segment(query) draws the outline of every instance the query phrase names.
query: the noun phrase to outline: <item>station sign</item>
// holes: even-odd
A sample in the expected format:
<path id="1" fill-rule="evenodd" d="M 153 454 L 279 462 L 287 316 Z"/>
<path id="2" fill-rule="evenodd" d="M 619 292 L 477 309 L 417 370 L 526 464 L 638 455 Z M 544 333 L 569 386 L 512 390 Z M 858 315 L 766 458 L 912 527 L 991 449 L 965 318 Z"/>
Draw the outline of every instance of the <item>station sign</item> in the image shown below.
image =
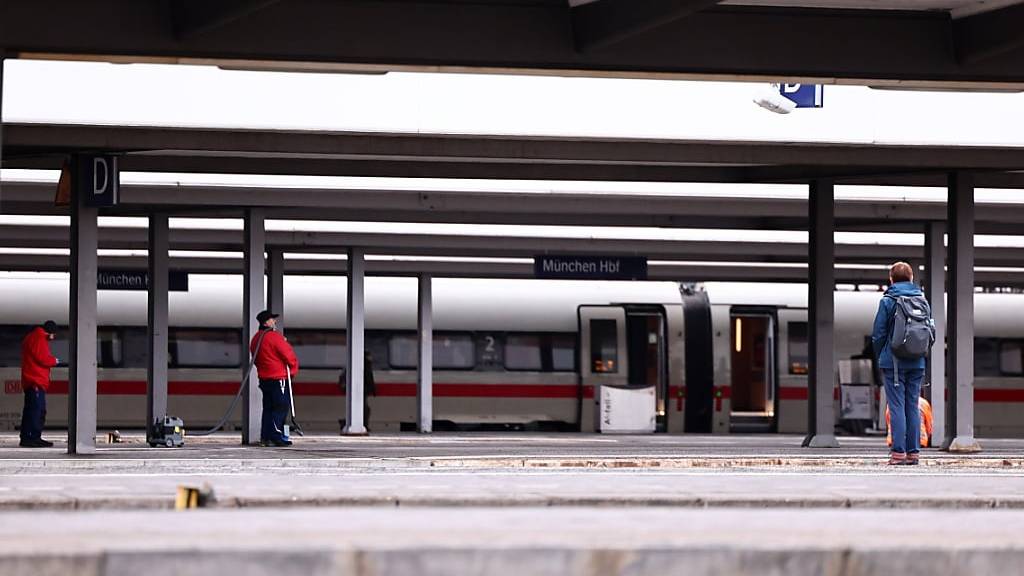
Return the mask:
<path id="1" fill-rule="evenodd" d="M 111 155 L 75 155 L 72 162 L 72 183 L 75 193 L 84 199 L 84 205 L 92 207 L 113 207 L 119 203 L 119 180 L 118 157 Z"/>
<path id="2" fill-rule="evenodd" d="M 647 257 L 576 256 L 564 255 L 537 255 L 534 260 L 534 273 L 536 278 L 545 279 L 615 280 L 647 280 Z"/>
<path id="3" fill-rule="evenodd" d="M 796 104 L 796 108 L 823 108 L 823 85 L 795 84 L 782 84 L 772 84 L 778 88 L 780 94 L 784 97 L 792 101 Z"/>
<path id="4" fill-rule="evenodd" d="M 149 278 L 148 271 L 142 270 L 118 270 L 100 269 L 97 274 L 97 289 L 102 290 L 143 291 L 149 290 Z M 169 271 L 169 291 L 188 292 L 188 273 L 180 271 Z"/>

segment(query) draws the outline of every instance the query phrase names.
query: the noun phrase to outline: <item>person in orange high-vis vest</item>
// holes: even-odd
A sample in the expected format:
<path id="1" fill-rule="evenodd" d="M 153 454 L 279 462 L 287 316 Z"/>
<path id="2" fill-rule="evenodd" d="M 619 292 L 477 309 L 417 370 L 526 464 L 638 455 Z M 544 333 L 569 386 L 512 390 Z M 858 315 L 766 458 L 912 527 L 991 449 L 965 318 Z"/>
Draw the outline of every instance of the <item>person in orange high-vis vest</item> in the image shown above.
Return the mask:
<path id="1" fill-rule="evenodd" d="M 930 446 L 933 429 L 933 414 L 931 404 L 923 397 L 919 397 L 918 401 L 918 405 L 921 416 L 920 435 L 922 448 Z M 885 415 L 887 427 L 887 445 L 892 447 L 892 434 L 890 424 L 890 414 L 887 406 Z"/>

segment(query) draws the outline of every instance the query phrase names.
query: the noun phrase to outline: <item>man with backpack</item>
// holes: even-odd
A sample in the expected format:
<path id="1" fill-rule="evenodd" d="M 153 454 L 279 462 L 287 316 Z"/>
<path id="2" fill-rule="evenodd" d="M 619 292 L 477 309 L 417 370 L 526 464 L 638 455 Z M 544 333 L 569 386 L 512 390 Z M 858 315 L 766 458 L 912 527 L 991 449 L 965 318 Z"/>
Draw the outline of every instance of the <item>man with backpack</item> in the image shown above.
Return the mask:
<path id="1" fill-rule="evenodd" d="M 887 404 L 891 417 L 892 446 L 889 465 L 914 465 L 919 463 L 920 441 L 920 416 L 918 401 L 925 372 L 926 357 L 935 337 L 934 326 L 929 305 L 919 287 L 913 283 L 913 268 L 905 262 L 897 262 L 891 266 L 889 275 L 890 285 L 879 305 L 874 324 L 872 341 L 877 360 L 884 377 Z"/>

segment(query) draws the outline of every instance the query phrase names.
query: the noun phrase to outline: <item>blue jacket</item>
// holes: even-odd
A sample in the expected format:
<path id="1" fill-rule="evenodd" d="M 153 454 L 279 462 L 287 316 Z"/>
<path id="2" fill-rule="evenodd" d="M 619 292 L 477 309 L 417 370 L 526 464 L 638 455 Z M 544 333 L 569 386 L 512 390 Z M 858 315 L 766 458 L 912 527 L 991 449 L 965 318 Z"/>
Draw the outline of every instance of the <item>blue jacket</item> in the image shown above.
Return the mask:
<path id="1" fill-rule="evenodd" d="M 875 318 L 872 336 L 872 343 L 879 367 L 884 370 L 893 370 L 893 356 L 889 344 L 896 301 L 892 298 L 883 297 L 880 302 L 878 310 Z M 918 296 L 923 295 L 919 287 L 912 282 L 896 282 L 885 292 L 886 296 Z M 925 369 L 926 358 L 914 359 L 899 358 L 899 368 L 904 369 Z"/>

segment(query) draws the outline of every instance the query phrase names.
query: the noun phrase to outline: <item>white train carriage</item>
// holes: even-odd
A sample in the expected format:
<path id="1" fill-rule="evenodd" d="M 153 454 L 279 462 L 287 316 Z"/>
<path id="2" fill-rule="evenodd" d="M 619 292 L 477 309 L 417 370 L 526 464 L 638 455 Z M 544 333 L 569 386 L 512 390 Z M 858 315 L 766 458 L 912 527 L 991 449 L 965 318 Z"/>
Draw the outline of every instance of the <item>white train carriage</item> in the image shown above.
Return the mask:
<path id="1" fill-rule="evenodd" d="M 801 285 L 710 283 L 704 290 L 669 282 L 569 282 L 522 280 L 435 279 L 434 295 L 434 411 L 436 428 L 513 428 L 593 431 L 596 385 L 655 386 L 657 397 L 657 430 L 669 432 L 804 432 L 807 420 L 807 329 L 806 288 Z M 170 294 L 169 409 L 195 430 L 216 422 L 237 389 L 242 367 L 240 277 L 192 275 L 188 292 Z M 337 382 L 345 357 L 345 283 L 335 277 L 286 277 L 284 332 L 298 353 L 302 369 L 294 384 L 299 421 L 309 430 L 337 431 L 344 414 L 344 392 Z M 378 395 L 369 399 L 371 430 L 410 429 L 415 423 L 416 285 L 414 278 L 368 278 L 366 348 L 372 355 Z M 976 423 L 979 436 L 1024 436 L 1024 322 L 1019 321 L 1021 295 L 978 294 L 976 318 Z M 144 426 L 146 382 L 145 293 L 102 291 L 99 296 L 98 365 L 98 421 L 101 428 Z M 11 274 L 0 276 L 0 379 L 5 383 L 0 402 L 0 427 L 13 430 L 21 418 L 20 341 L 30 326 L 49 318 L 66 325 L 68 280 L 65 274 Z M 863 357 L 880 293 L 838 292 L 836 296 L 836 358 Z M 49 401 L 48 426 L 66 426 L 67 369 L 56 368 Z M 67 340 L 61 337 L 52 346 L 58 358 L 67 358 Z"/>

